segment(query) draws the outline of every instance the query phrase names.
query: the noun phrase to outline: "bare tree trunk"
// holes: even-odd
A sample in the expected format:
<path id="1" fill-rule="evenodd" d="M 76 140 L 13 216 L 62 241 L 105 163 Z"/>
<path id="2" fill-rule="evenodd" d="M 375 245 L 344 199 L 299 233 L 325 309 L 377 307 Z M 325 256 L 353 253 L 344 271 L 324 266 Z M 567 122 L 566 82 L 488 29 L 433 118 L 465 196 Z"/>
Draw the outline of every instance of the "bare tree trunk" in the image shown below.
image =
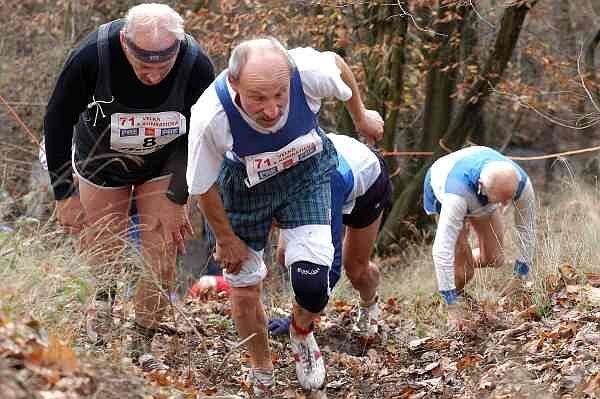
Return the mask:
<path id="1" fill-rule="evenodd" d="M 595 12 L 596 16 L 600 17 L 600 2 L 599 2 L 596 0 L 590 0 L 591 6 L 594 11 Z"/>
<path id="2" fill-rule="evenodd" d="M 598 79 L 598 75 L 597 68 L 595 64 L 595 55 L 596 49 L 600 43 L 600 28 L 588 39 L 585 45 L 585 53 L 584 57 L 585 69 L 585 73 L 586 81 L 589 82 L 589 86 L 592 88 L 592 92 L 595 98 L 600 98 L 600 89 Z"/>
<path id="3" fill-rule="evenodd" d="M 554 0 L 552 4 L 552 9 L 553 19 L 556 26 L 556 33 L 557 53 L 563 56 L 574 54 L 576 49 L 574 36 L 569 13 L 569 0 Z M 559 138 L 564 136 L 569 133 L 566 128 L 559 126 L 552 122 L 544 122 L 546 129 L 545 137 L 549 140 L 546 141 L 547 145 L 546 150 L 551 153 L 555 153 L 559 151 Z M 544 181 L 545 191 L 550 191 L 555 180 L 554 166 L 555 164 L 555 159 L 547 159 L 544 165 Z M 556 83 L 552 82 L 550 85 L 550 91 L 557 91 L 556 87 Z M 561 99 L 559 96 L 559 103 L 562 103 Z"/>
<path id="4" fill-rule="evenodd" d="M 477 119 L 472 117 L 480 112 L 487 98 L 501 78 L 515 47 L 525 19 L 530 7 L 524 6 L 511 6 L 506 8 L 503 14 L 494 46 L 484 65 L 481 77 L 473 84 L 466 97 L 466 101 L 461 105 L 443 137 L 445 144 L 451 149 L 456 149 L 460 147 L 471 133 Z M 421 213 L 423 182 L 429 164 L 425 164 L 416 174 L 410 183 L 404 189 L 395 202 L 391 211 L 377 240 L 377 247 L 379 251 L 384 252 L 389 251 L 393 246 L 398 244 L 407 231 L 406 221 L 415 215 Z M 436 145 L 433 160 L 445 154 L 445 150 Z"/>
<path id="5" fill-rule="evenodd" d="M 383 146 L 386 151 L 394 151 L 396 143 L 396 133 L 400 118 L 400 111 L 403 101 L 404 76 L 406 37 L 408 24 L 407 18 L 403 18 L 397 22 L 397 27 L 394 33 L 393 44 L 391 49 L 390 66 L 390 77 L 391 79 L 389 97 L 389 108 L 386 113 L 383 143 Z M 396 159 L 392 157 L 387 157 L 386 162 L 388 168 L 391 172 L 395 171 L 397 167 Z"/>
<path id="6" fill-rule="evenodd" d="M 378 110 L 384 118 L 385 126 L 383 144 L 384 150 L 391 151 L 395 150 L 396 135 L 403 95 L 406 38 L 408 23 L 408 19 L 404 17 L 397 17 L 398 6 L 393 4 L 380 4 L 365 2 L 364 4 L 353 6 L 353 25 L 363 25 L 356 32 L 360 42 L 365 43 L 370 50 L 362 56 L 363 71 L 365 75 L 366 85 L 369 89 L 365 101 L 367 107 Z M 339 105 L 336 114 L 336 129 L 343 131 L 352 131 L 353 124 L 345 107 Z M 392 157 L 385 160 L 390 170 L 396 170 L 396 162 Z"/>
<path id="7" fill-rule="evenodd" d="M 449 22 L 436 24 L 435 30 L 438 34 L 426 45 L 431 48 L 428 61 L 429 67 L 426 83 L 424 113 L 424 123 L 420 149 L 425 150 L 433 148 L 447 128 L 450 122 L 453 108 L 453 100 L 451 96 L 456 87 L 456 65 L 459 54 L 450 42 L 459 35 L 455 32 L 460 21 L 454 18 Z M 437 11 L 440 20 L 446 19 L 450 13 L 456 13 L 456 9 L 440 4 Z"/>

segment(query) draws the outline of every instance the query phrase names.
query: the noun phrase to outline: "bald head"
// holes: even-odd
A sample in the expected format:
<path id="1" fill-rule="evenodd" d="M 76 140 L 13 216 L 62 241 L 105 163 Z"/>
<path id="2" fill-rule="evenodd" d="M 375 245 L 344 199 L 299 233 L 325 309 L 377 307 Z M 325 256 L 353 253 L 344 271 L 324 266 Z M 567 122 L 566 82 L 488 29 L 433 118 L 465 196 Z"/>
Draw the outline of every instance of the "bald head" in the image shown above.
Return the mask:
<path id="1" fill-rule="evenodd" d="M 286 48 L 276 39 L 272 37 L 254 39 L 242 42 L 233 49 L 229 60 L 228 71 L 230 79 L 239 82 L 246 66 L 250 66 L 259 71 L 264 71 L 265 74 L 273 70 L 281 69 L 291 71 L 293 67 L 293 63 L 287 52 Z"/>
<path id="2" fill-rule="evenodd" d="M 487 196 L 489 201 L 493 203 L 505 203 L 511 200 L 515 197 L 519 182 L 519 175 L 516 169 L 511 163 L 503 161 L 497 161 L 486 164 L 481 171 L 479 182 L 483 192 Z"/>
<path id="3" fill-rule="evenodd" d="M 280 42 L 273 38 L 264 38 L 246 41 L 235 47 L 229 60 L 228 77 L 230 84 L 237 94 L 236 101 L 251 119 L 261 126 L 267 128 L 273 127 L 280 120 L 289 101 L 289 90 L 293 67 L 293 63 L 286 50 Z"/>
<path id="4" fill-rule="evenodd" d="M 185 38 L 183 27 L 183 20 L 180 15 L 167 5 L 151 3 L 131 7 L 125 18 L 125 23 L 120 33 L 120 42 L 126 57 L 138 79 L 146 85 L 155 85 L 160 83 L 172 70 L 179 52 L 181 40 Z"/>

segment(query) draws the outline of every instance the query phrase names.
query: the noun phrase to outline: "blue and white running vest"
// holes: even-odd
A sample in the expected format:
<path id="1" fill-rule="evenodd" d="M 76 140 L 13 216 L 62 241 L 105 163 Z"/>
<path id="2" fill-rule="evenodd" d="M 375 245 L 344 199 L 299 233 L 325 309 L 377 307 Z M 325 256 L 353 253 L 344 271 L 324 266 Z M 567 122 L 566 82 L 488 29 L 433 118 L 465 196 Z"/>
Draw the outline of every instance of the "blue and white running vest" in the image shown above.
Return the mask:
<path id="1" fill-rule="evenodd" d="M 424 183 L 424 209 L 429 214 L 438 214 L 441 210 L 442 203 L 435 193 L 434 186 L 437 182 L 432 182 L 432 173 L 436 173 L 436 168 L 449 168 L 443 184 L 443 193 L 449 193 L 458 195 L 466 199 L 469 206 L 468 215 L 481 209 L 472 209 L 471 204 L 476 203 L 482 208 L 488 207 L 489 203 L 487 196 L 479 192 L 479 180 L 481 172 L 486 164 L 498 161 L 511 163 L 515 168 L 519 176 L 519 181 L 514 200 L 518 200 L 528 180 L 527 174 L 519 165 L 495 150 L 485 147 L 470 147 L 458 151 L 441 158 L 433 164 L 427 173 Z M 447 161 L 454 157 L 454 161 Z"/>
<path id="2" fill-rule="evenodd" d="M 233 140 L 233 152 L 238 157 L 244 159 L 248 176 L 246 186 L 251 187 L 277 174 L 322 151 L 323 147 L 323 135 L 318 124 L 318 113 L 312 112 L 307 102 L 298 70 L 294 68 L 290 82 L 288 118 L 284 126 L 272 134 L 261 133 L 252 128 L 244 119 L 235 105 L 227 87 L 227 72 L 222 72 L 215 81 L 215 88 L 219 99 L 227 115 Z"/>

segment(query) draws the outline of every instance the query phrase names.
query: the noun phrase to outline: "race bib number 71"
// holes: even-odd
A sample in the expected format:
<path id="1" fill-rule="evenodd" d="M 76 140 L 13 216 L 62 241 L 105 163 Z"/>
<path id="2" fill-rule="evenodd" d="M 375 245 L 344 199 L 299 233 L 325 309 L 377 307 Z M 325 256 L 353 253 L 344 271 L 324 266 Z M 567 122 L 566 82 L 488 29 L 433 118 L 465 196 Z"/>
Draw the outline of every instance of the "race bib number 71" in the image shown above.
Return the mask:
<path id="1" fill-rule="evenodd" d="M 186 133 L 186 121 L 185 116 L 176 111 L 167 111 L 169 112 L 147 113 L 116 113 L 111 115 L 111 129 L 110 148 L 116 151 L 129 154 L 142 155 L 148 154 L 156 151 L 178 137 Z"/>
<path id="2" fill-rule="evenodd" d="M 251 187 L 274 176 L 279 173 L 316 154 L 323 150 L 323 145 L 321 137 L 314 130 L 309 133 L 299 137 L 278 151 L 262 153 L 244 157 L 248 177 L 246 181 L 246 186 Z"/>

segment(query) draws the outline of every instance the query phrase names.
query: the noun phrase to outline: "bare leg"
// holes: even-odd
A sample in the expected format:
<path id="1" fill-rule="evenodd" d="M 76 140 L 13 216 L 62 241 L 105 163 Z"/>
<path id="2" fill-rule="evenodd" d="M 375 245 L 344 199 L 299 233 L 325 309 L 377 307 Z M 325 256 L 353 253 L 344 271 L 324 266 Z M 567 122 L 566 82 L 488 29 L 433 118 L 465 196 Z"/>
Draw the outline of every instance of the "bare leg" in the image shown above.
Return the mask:
<path id="1" fill-rule="evenodd" d="M 255 285 L 241 288 L 233 287 L 231 293 L 232 316 L 236 324 L 239 334 L 243 339 L 255 333 L 256 335 L 248 341 L 248 349 L 250 353 L 252 366 L 253 368 L 265 370 L 272 370 L 273 368 L 267 336 L 267 319 L 260 296 L 262 288 L 262 283 Z"/>
<path id="2" fill-rule="evenodd" d="M 120 271 L 125 247 L 131 192 L 130 188 L 113 189 L 99 188 L 83 180 L 79 181 L 80 199 L 85 212 L 86 226 L 81 236 L 81 245 L 83 250 L 88 252 L 95 267 L 92 274 L 100 281 L 110 279 Z"/>
<path id="3" fill-rule="evenodd" d="M 343 247 L 343 263 L 345 272 L 355 289 L 359 291 L 362 302 L 368 303 L 374 300 L 380 280 L 380 273 L 377 266 L 369 261 L 372 250 L 378 231 L 381 219 L 381 214 L 375 221 L 365 228 L 357 228 L 347 227 Z"/>
<path id="4" fill-rule="evenodd" d="M 136 321 L 141 326 L 151 329 L 157 328 L 168 306 L 169 300 L 168 295 L 174 291 L 176 266 L 176 251 L 174 246 L 166 236 L 162 226 L 159 221 L 158 214 L 161 210 L 160 205 L 162 201 L 169 201 L 165 194 L 169 184 L 170 178 L 166 178 L 142 184 L 136 188 L 136 198 L 138 211 L 140 219 L 140 226 L 142 253 L 145 269 L 141 275 L 137 285 L 135 299 Z"/>
<path id="5" fill-rule="evenodd" d="M 80 237 L 81 241 L 81 249 L 88 254 L 93 265 L 92 270 L 96 292 L 94 299 L 86 310 L 86 328 L 88 337 L 95 343 L 108 342 L 113 331 L 112 311 L 117 277 L 122 268 L 128 222 L 128 215 L 131 192 L 130 188 L 113 189 L 99 188 L 81 179 L 79 183 L 80 198 L 85 214 L 85 226 Z"/>
<path id="6" fill-rule="evenodd" d="M 293 310 L 293 315 L 294 323 L 298 326 L 304 330 L 309 330 L 312 324 L 317 317 L 319 317 L 319 314 L 310 312 L 302 307 L 296 303 L 294 303 Z"/>
<path id="7" fill-rule="evenodd" d="M 474 274 L 474 268 L 475 262 L 471 248 L 468 241 L 469 228 L 466 220 L 464 226 L 459 234 L 456 245 L 455 252 L 455 285 L 457 290 L 462 290 L 465 286 L 472 278 Z"/>
<path id="8" fill-rule="evenodd" d="M 474 259 L 476 267 L 501 267 L 504 263 L 504 223 L 501 212 L 499 209 L 487 217 L 474 218 L 470 220 L 477 237 L 480 251 L 474 252 Z"/>

